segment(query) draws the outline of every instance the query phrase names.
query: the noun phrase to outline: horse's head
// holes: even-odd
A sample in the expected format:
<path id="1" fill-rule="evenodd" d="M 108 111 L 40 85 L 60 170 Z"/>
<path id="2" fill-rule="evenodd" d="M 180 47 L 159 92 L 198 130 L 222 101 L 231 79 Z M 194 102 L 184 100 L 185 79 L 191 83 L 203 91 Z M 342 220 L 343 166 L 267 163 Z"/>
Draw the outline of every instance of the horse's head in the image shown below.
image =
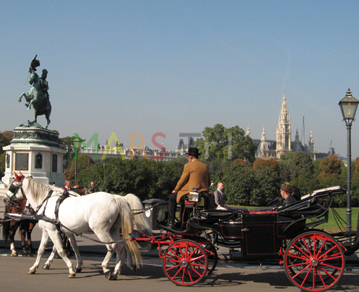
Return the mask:
<path id="1" fill-rule="evenodd" d="M 11 205 L 20 200 L 26 198 L 24 192 L 22 188 L 25 177 L 20 171 L 18 175 L 15 171 L 14 174 L 15 178 L 11 185 L 9 186 L 8 191 L 4 197 L 3 200 L 6 205 Z"/>
<path id="2" fill-rule="evenodd" d="M 34 84 L 35 87 L 35 84 L 39 81 L 39 77 L 35 72 L 31 74 L 29 79 L 29 83 L 32 84 Z"/>

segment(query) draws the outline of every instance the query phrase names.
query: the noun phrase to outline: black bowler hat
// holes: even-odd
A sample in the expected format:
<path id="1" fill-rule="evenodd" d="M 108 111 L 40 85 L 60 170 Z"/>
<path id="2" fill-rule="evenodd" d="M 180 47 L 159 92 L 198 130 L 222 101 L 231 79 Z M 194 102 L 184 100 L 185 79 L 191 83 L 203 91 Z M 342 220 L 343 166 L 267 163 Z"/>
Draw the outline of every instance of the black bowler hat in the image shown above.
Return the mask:
<path id="1" fill-rule="evenodd" d="M 194 147 L 191 147 L 187 150 L 189 151 L 185 154 L 190 155 L 196 157 L 197 157 L 201 154 L 198 152 L 198 148 Z"/>

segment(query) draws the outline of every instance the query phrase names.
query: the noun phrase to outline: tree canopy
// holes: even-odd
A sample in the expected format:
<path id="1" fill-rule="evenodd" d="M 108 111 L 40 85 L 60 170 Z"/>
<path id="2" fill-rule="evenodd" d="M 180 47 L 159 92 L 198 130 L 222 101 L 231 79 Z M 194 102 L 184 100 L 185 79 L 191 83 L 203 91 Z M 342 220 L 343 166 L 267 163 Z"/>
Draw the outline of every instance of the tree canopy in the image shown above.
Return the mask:
<path id="1" fill-rule="evenodd" d="M 239 158 L 247 160 L 251 162 L 255 161 L 255 155 L 256 147 L 250 137 L 245 135 L 244 130 L 238 126 L 235 126 L 227 129 L 221 124 L 217 124 L 212 128 L 207 126 L 202 133 L 203 138 L 197 139 L 195 143 L 202 155 L 200 160 L 207 161 L 219 160 L 223 162 L 228 161 L 232 161 Z"/>

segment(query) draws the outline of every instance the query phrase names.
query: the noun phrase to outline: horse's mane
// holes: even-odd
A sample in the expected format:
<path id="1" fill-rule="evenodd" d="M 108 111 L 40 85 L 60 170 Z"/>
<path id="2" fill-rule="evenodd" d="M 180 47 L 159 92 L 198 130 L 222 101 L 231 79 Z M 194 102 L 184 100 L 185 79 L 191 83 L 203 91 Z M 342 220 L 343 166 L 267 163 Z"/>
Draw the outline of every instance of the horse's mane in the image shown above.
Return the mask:
<path id="1" fill-rule="evenodd" d="M 33 197 L 35 200 L 40 199 L 44 199 L 45 197 L 51 189 L 50 187 L 42 184 L 38 182 L 32 178 L 27 177 L 26 179 L 28 180 L 28 186 L 26 192 L 29 191 L 33 194 Z"/>
<path id="2" fill-rule="evenodd" d="M 50 188 L 57 192 L 62 193 L 64 192 L 64 189 L 60 187 L 52 186 L 50 186 Z M 77 193 L 73 191 L 69 190 L 68 189 L 68 193 L 72 196 L 77 197 L 82 196 Z"/>

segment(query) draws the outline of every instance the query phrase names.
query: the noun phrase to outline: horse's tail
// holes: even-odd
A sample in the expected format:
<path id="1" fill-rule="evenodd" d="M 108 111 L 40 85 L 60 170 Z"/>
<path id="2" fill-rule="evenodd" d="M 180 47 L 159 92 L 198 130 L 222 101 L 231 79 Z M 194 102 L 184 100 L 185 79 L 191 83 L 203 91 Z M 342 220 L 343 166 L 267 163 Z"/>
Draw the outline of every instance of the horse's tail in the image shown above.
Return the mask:
<path id="1" fill-rule="evenodd" d="M 124 197 L 127 202 L 129 205 L 132 212 L 134 216 L 134 219 L 135 229 L 143 233 L 148 234 L 153 234 L 149 225 L 148 221 L 145 216 L 145 211 L 143 207 L 142 203 L 139 198 L 135 195 L 130 193 L 131 194 L 128 194 Z"/>
<path id="2" fill-rule="evenodd" d="M 131 212 L 131 210 L 127 202 L 120 196 L 115 196 L 116 200 L 117 203 L 121 211 L 120 212 L 121 223 L 122 237 L 125 239 L 131 255 L 132 259 L 135 263 L 137 271 L 138 270 L 142 264 L 142 257 L 137 242 L 131 238 L 129 234 L 133 232 L 133 216 Z"/>

